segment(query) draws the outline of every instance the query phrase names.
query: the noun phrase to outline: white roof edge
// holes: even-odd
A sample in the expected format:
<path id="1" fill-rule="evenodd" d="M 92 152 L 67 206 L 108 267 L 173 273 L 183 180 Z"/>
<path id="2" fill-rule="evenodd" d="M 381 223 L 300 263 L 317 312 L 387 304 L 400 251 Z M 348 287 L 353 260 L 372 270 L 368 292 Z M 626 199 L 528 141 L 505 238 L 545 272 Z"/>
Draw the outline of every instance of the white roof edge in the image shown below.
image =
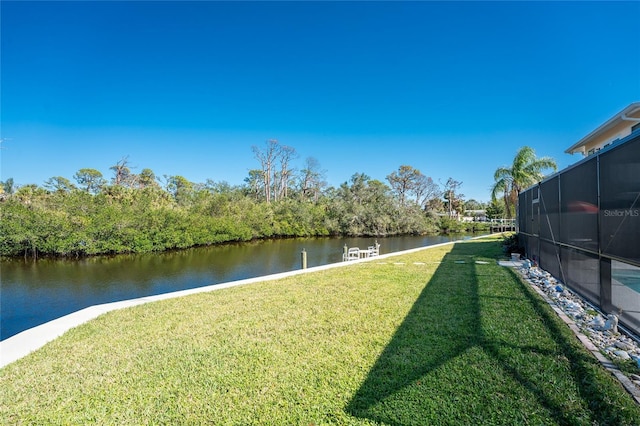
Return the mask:
<path id="1" fill-rule="evenodd" d="M 618 112 L 612 117 L 604 123 L 584 137 L 563 152 L 571 154 L 575 149 L 584 144 L 590 139 L 599 134 L 621 121 L 621 116 L 631 113 L 640 108 L 640 102 L 633 102 L 626 107 L 622 110 Z"/>

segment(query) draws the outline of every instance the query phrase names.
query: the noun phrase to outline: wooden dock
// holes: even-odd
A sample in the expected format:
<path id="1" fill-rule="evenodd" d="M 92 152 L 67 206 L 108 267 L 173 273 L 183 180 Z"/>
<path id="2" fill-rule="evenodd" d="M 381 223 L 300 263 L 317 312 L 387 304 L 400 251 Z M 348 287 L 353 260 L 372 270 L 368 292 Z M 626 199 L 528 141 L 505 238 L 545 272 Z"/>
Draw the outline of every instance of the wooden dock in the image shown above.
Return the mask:
<path id="1" fill-rule="evenodd" d="M 513 232 L 517 231 L 515 225 L 492 225 L 490 228 L 490 232 L 492 233 L 507 232 Z"/>
<path id="2" fill-rule="evenodd" d="M 490 233 L 511 232 L 516 232 L 516 219 L 493 219 L 490 223 Z"/>

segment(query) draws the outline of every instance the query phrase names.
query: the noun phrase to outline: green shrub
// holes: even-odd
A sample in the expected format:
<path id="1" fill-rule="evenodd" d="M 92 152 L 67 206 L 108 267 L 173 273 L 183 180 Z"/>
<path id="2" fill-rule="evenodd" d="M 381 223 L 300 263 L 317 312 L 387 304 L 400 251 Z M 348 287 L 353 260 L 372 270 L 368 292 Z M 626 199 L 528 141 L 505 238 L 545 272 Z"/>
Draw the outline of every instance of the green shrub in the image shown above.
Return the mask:
<path id="1" fill-rule="evenodd" d="M 513 253 L 517 253 L 523 255 L 525 254 L 524 247 L 521 247 L 517 233 L 512 233 L 508 234 L 504 234 L 503 240 L 502 245 L 503 243 L 503 251 L 507 254 Z"/>

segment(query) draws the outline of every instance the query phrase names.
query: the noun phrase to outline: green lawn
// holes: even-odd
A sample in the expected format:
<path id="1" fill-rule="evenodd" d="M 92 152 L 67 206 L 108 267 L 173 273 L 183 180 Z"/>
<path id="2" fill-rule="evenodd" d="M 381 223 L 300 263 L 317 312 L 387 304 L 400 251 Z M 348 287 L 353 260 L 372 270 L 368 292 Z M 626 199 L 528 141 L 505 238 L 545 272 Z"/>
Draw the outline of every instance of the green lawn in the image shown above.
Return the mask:
<path id="1" fill-rule="evenodd" d="M 495 264 L 500 254 L 500 239 L 483 239 L 272 281 L 227 289 L 115 311 L 72 330 L 36 352 L 0 370 L 0 424 L 99 424 L 132 425 L 149 424 L 318 425 L 322 424 L 453 425 L 503 424 L 640 425 L 640 408 L 613 377 L 597 363 L 547 305 L 511 270 Z"/>

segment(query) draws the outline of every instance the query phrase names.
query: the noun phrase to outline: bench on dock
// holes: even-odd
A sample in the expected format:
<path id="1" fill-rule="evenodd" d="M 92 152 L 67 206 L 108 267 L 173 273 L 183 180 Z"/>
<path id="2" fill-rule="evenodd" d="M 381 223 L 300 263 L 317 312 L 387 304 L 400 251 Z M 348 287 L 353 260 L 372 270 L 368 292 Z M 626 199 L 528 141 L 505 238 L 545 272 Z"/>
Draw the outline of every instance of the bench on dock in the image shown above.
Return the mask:
<path id="1" fill-rule="evenodd" d="M 349 248 L 343 253 L 343 261 L 348 261 L 377 256 L 379 255 L 380 244 L 376 242 L 374 246 L 370 246 L 366 249 L 361 249 L 357 247 Z"/>

